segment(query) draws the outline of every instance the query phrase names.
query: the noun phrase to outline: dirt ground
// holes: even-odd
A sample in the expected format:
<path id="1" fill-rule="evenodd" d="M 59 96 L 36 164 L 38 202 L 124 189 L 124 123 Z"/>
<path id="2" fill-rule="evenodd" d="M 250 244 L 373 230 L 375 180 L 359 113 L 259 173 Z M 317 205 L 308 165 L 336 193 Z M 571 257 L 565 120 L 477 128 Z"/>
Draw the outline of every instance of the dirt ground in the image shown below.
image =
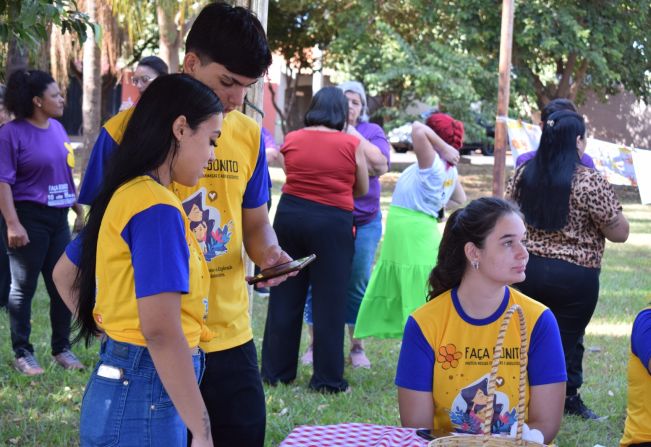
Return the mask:
<path id="1" fill-rule="evenodd" d="M 492 194 L 492 165 L 476 165 L 460 163 L 458 167 L 462 184 L 469 200 Z M 640 199 L 638 189 L 630 186 L 620 186 L 614 185 L 615 190 L 621 202 L 625 203 L 640 204 Z M 381 177 L 382 195 L 386 195 L 391 196 L 400 175 L 400 172 L 389 172 Z M 507 168 L 507 179 L 512 175 L 512 169 Z"/>

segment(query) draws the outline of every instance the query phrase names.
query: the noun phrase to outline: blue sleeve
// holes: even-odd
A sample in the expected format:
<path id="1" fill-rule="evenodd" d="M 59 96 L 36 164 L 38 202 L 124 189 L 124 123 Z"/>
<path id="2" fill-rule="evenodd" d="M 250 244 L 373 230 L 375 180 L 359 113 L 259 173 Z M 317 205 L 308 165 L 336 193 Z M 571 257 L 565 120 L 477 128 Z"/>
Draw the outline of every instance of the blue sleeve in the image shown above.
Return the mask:
<path id="1" fill-rule="evenodd" d="M 407 321 L 404 332 L 403 339 L 397 369 L 395 381 L 395 385 L 404 388 L 417 391 L 431 392 L 433 383 L 434 352 L 430 344 L 428 343 L 416 321 L 410 316 Z"/>
<path id="2" fill-rule="evenodd" d="M 639 358 L 646 369 L 648 370 L 651 357 L 651 309 L 640 312 L 637 317 L 633 325 L 631 340 L 631 347 L 633 354 Z"/>
<path id="3" fill-rule="evenodd" d="M 93 148 L 87 165 L 79 193 L 78 202 L 86 205 L 90 205 L 96 197 L 100 190 L 104 174 L 109 158 L 117 146 L 116 142 L 103 126 Z"/>
<path id="4" fill-rule="evenodd" d="M 269 190 L 271 186 L 263 140 L 261 138 L 258 156 L 255 169 L 247 184 L 243 199 L 242 206 L 244 208 L 257 208 L 268 202 L 269 198 Z"/>
<path id="5" fill-rule="evenodd" d="M 77 237 L 70 242 L 67 246 L 65 250 L 66 255 L 75 266 L 79 267 L 81 260 L 81 255 L 83 240 L 83 229 L 77 236 Z"/>
<path id="6" fill-rule="evenodd" d="M 134 275 L 136 297 L 140 298 L 166 292 L 189 293 L 189 250 L 185 235 L 185 226 L 179 210 L 169 205 L 159 204 L 146 209 L 132 217 L 121 233 L 122 237 L 129 247 L 131 253 Z"/>
<path id="7" fill-rule="evenodd" d="M 530 386 L 542 385 L 567 381 L 566 369 L 563 349 L 557 322 L 551 310 L 546 309 L 537 320 L 532 331 L 529 348 L 529 354 L 527 371 Z"/>

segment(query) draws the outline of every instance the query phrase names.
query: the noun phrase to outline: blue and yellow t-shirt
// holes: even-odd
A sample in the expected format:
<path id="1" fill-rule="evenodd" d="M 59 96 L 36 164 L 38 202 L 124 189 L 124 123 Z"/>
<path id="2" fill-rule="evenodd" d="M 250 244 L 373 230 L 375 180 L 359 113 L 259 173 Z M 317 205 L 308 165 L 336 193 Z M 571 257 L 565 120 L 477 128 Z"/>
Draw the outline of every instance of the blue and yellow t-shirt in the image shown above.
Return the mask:
<path id="1" fill-rule="evenodd" d="M 435 410 L 433 425 L 435 430 L 454 431 L 464 433 L 481 433 L 482 416 L 480 412 L 487 404 L 488 379 L 493 357 L 493 352 L 504 312 L 515 303 L 522 307 L 527 326 L 528 348 L 527 386 L 525 404 L 528 408 L 529 387 L 533 386 L 567 381 L 563 352 L 558 325 L 551 311 L 541 304 L 506 286 L 502 303 L 494 314 L 484 319 L 475 319 L 466 314 L 461 306 L 455 289 L 440 295 L 419 308 L 409 317 L 405 329 L 395 382 L 397 386 L 416 391 L 432 392 Z M 493 433 L 507 433 L 517 419 L 516 410 L 518 399 L 520 352 L 519 326 L 516 320 L 509 324 L 503 346 L 503 353 L 498 372 L 492 429 Z"/>
<path id="2" fill-rule="evenodd" d="M 628 366 L 628 396 L 627 413 L 623 436 L 620 442 L 620 447 L 626 447 L 632 444 L 651 443 L 651 372 L 648 368 L 651 357 L 651 305 L 639 313 L 633 325 L 631 337 L 631 351 Z"/>
<path id="3" fill-rule="evenodd" d="M 142 176 L 125 183 L 113 194 L 103 217 L 97 241 L 96 274 L 97 295 L 93 315 L 98 326 L 104 330 L 112 339 L 145 347 L 146 343 L 141 331 L 136 299 L 167 292 L 182 292 L 181 313 L 181 322 L 189 347 L 194 347 L 212 336 L 204 322 L 208 309 L 208 269 L 197 242 L 192 234 L 189 222 L 177 197 L 150 177 Z"/>
<path id="4" fill-rule="evenodd" d="M 183 208 L 189 217 L 191 230 L 197 239 L 208 265 L 210 281 L 209 299 L 211 308 L 207 318 L 207 325 L 217 336 L 208 343 L 200 345 L 207 352 L 219 351 L 242 345 L 252 339 L 248 310 L 249 306 L 242 255 L 243 245 L 242 210 L 266 206 L 269 196 L 270 183 L 264 148 L 261 142 L 261 129 L 254 121 L 236 110 L 225 115 L 220 136 L 215 152 L 216 159 L 211 162 L 197 186 L 189 187 L 173 184 L 169 187 L 183 202 Z M 118 113 L 105 124 L 93 149 L 81 188 L 79 201 L 86 204 L 91 203 L 99 191 L 107 161 L 121 139 L 133 109 Z"/>

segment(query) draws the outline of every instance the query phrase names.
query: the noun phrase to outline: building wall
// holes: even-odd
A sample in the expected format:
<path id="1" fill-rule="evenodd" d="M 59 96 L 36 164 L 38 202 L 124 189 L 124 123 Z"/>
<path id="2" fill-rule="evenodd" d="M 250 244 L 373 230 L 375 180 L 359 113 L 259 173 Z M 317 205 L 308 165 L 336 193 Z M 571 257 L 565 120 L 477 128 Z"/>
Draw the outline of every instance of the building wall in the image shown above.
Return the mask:
<path id="1" fill-rule="evenodd" d="M 605 103 L 601 102 L 594 93 L 590 93 L 585 103 L 579 107 L 581 113 L 586 117 L 589 136 L 606 141 L 646 149 L 651 149 L 651 107 L 642 101 L 638 101 L 630 92 L 623 92 L 619 94 L 607 97 Z"/>

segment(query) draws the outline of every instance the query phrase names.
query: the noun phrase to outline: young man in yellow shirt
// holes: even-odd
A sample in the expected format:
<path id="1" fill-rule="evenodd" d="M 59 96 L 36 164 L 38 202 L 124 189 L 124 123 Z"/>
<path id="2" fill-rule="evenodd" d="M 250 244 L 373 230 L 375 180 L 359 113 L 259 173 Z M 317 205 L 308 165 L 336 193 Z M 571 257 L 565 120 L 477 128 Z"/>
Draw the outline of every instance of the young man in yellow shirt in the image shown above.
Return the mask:
<path id="1" fill-rule="evenodd" d="M 190 188 L 175 184 L 170 187 L 182 201 L 204 252 L 210 271 L 209 312 L 206 323 L 217 336 L 210 342 L 200 345 L 206 353 L 206 367 L 201 384 L 201 391 L 209 413 L 214 445 L 263 446 L 266 420 L 264 396 L 248 312 L 248 301 L 241 248 L 243 244 L 250 258 L 263 269 L 290 260 L 289 256 L 280 248 L 268 218 L 267 204 L 270 183 L 260 126 L 237 110 L 243 103 L 248 89 L 264 75 L 271 63 L 271 55 L 263 28 L 257 18 L 248 10 L 223 3 L 214 3 L 205 7 L 195 21 L 187 37 L 183 71 L 206 84 L 218 95 L 224 106 L 224 121 L 215 152 L 216 160 L 210 164 L 196 187 Z M 113 117 L 104 125 L 93 150 L 80 192 L 80 203 L 91 204 L 101 183 L 103 168 L 120 140 L 132 110 L 126 110 Z M 74 250 L 69 250 L 56 267 L 57 287 L 64 290 L 74 277 Z M 273 286 L 282 281 L 282 277 L 266 283 Z"/>

